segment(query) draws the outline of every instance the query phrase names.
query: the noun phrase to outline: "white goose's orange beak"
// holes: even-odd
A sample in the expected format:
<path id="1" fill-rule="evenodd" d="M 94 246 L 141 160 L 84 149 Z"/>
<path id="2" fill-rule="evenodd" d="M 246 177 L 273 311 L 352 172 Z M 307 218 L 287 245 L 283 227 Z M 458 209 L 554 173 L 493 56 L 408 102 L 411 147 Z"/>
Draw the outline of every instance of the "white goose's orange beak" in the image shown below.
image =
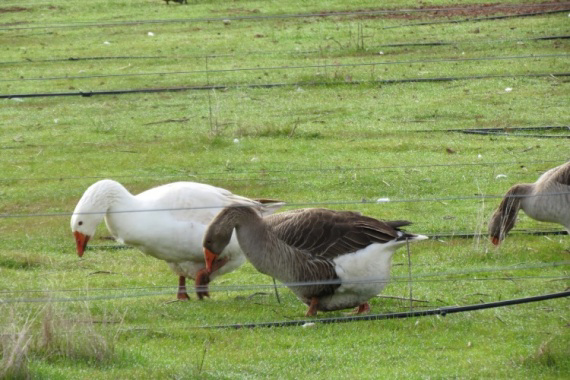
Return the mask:
<path id="1" fill-rule="evenodd" d="M 91 236 L 85 235 L 77 231 L 73 232 L 76 241 L 77 253 L 79 257 L 83 257 L 84 251 Z"/>
<path id="2" fill-rule="evenodd" d="M 206 248 L 204 248 L 204 255 L 206 264 L 206 268 L 209 274 L 210 272 L 211 274 L 213 266 L 214 262 L 218 259 L 218 255 Z"/>

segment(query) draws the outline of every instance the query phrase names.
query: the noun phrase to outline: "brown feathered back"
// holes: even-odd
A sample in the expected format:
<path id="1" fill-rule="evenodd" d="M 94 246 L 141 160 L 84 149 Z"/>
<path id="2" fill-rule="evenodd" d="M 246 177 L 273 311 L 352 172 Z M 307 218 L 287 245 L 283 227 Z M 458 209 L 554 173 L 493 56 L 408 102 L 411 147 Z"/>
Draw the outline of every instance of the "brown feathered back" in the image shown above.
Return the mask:
<path id="1" fill-rule="evenodd" d="M 385 243 L 392 240 L 415 236 L 399 230 L 399 228 L 412 224 L 408 221 L 391 221 L 387 222 L 364 216 L 357 212 L 345 211 L 334 211 L 326 209 L 315 208 L 296 210 L 272 215 L 265 218 L 265 222 L 270 226 L 277 236 L 287 244 L 300 250 L 308 251 L 312 254 L 332 259 L 340 255 L 360 250 L 374 243 Z"/>

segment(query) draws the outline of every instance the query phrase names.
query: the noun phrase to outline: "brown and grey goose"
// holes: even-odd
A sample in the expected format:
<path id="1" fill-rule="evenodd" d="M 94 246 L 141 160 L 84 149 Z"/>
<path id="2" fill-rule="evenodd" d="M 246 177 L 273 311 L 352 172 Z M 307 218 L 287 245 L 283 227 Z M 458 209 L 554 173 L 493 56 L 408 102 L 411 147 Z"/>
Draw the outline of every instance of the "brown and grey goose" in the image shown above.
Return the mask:
<path id="1" fill-rule="evenodd" d="M 492 243 L 498 245 L 504 240 L 509 231 L 514 227 L 519 209 L 523 210 L 529 217 L 541 221 L 561 224 L 570 232 L 570 161 L 543 173 L 535 183 L 525 183 L 512 186 L 508 191 L 497 209 L 491 217 L 488 229 Z"/>
<path id="2" fill-rule="evenodd" d="M 316 208 L 295 210 L 262 218 L 252 207 L 226 207 L 212 220 L 204 237 L 204 252 L 207 268 L 215 267 L 221 253 L 229 242 L 235 228 L 238 241 L 245 255 L 256 269 L 285 283 L 301 301 L 309 306 L 306 316 L 314 316 L 319 311 L 338 310 L 358 306 L 357 314 L 369 310 L 368 300 L 378 294 L 386 285 L 389 279 L 392 255 L 397 248 L 409 242 L 426 239 L 426 236 L 407 233 L 398 228 L 412 224 L 407 221 L 382 221 L 350 211 L 336 211 Z"/>

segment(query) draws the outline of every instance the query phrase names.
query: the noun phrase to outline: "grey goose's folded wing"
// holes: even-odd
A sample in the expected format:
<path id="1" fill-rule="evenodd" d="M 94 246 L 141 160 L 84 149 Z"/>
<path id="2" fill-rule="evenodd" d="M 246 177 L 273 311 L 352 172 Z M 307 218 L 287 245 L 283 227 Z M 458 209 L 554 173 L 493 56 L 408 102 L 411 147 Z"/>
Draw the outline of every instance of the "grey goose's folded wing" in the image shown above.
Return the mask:
<path id="1" fill-rule="evenodd" d="M 318 208 L 294 210 L 265 217 L 266 222 L 281 240 L 291 246 L 316 256 L 320 256 L 331 259 L 341 255 L 354 252 L 364 248 L 374 243 L 385 243 L 389 241 L 406 237 L 397 228 L 412 224 L 407 221 L 398 221 L 386 222 L 364 216 L 356 212 L 344 211 L 336 211 Z"/>

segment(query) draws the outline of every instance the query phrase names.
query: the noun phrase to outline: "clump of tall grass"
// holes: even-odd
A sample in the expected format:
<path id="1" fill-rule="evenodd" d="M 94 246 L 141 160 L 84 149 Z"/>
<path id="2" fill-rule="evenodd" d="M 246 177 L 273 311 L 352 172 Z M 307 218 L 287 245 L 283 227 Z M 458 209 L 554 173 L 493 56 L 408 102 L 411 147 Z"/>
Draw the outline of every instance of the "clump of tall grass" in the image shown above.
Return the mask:
<path id="1" fill-rule="evenodd" d="M 81 305 L 78 310 L 65 309 L 57 304 L 49 303 L 38 310 L 22 312 L 14 307 L 4 307 L 1 314 L 9 316 L 0 327 L 2 331 L 0 338 L 0 379 L 9 378 L 29 378 L 31 374 L 28 365 L 30 358 L 45 360 L 49 361 L 62 359 L 100 364 L 111 361 L 115 354 L 115 346 L 117 339 L 117 329 L 110 327 L 116 324 L 122 324 L 123 318 L 105 314 L 97 319 L 92 315 L 87 305 Z"/>
<path id="2" fill-rule="evenodd" d="M 14 308 L 7 311 L 0 309 L 6 317 L 0 336 L 0 379 L 22 378 L 26 379 L 30 377 L 30 373 L 28 367 L 28 353 L 31 339 L 30 332 L 31 321 L 28 317 L 22 323 L 17 323 Z"/>

